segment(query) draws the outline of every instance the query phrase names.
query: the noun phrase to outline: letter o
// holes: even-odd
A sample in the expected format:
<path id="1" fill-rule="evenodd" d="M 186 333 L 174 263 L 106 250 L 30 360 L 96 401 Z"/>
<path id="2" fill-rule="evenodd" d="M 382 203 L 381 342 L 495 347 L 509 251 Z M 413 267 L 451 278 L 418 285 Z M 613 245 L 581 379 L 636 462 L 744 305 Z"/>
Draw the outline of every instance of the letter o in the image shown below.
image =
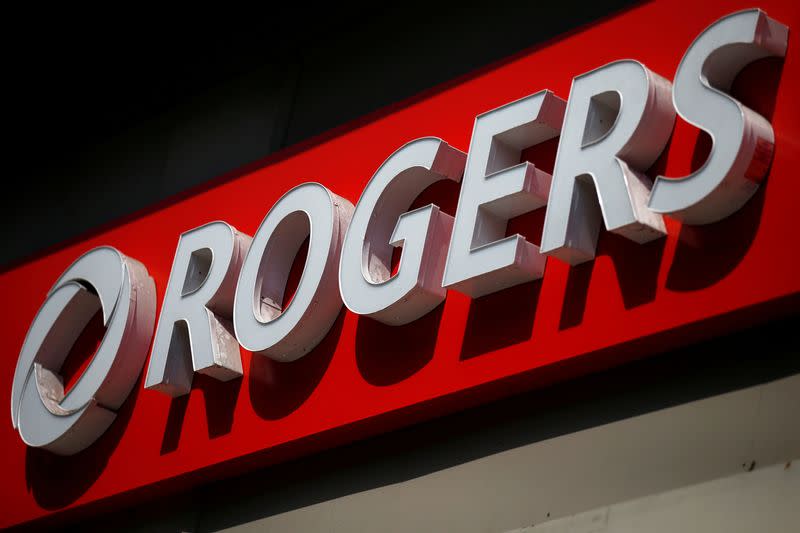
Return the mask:
<path id="1" fill-rule="evenodd" d="M 91 250 L 80 257 L 64 272 L 54 285 L 32 323 L 24 341 L 14 374 L 11 402 L 12 423 L 28 446 L 44 448 L 60 455 L 72 455 L 91 445 L 110 425 L 134 386 L 143 366 L 152 334 L 155 315 L 155 286 L 145 267 L 111 247 L 100 247 Z M 102 310 L 106 332 L 95 355 L 74 386 L 65 394 L 62 380 L 58 373 L 75 341 L 98 310 Z"/>
<path id="2" fill-rule="evenodd" d="M 312 350 L 327 334 L 337 317 L 342 306 L 337 274 L 342 243 L 353 212 L 353 205 L 318 183 L 306 183 L 292 189 L 279 199 L 265 217 L 255 235 L 241 270 L 235 297 L 233 318 L 236 337 L 244 348 L 279 361 L 294 361 Z M 284 309 L 282 304 L 289 274 L 295 257 L 306 236 L 309 240 L 307 257 L 300 281 L 292 301 Z"/>

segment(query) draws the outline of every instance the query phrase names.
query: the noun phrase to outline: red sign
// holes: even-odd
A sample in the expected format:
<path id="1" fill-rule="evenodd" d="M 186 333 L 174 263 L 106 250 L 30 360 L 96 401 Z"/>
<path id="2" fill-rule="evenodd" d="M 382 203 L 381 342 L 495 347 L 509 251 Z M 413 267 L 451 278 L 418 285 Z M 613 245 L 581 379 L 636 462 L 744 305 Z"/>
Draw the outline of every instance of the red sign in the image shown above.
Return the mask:
<path id="1" fill-rule="evenodd" d="M 743 208 L 723 221 L 705 226 L 684 226 L 667 218 L 667 237 L 642 245 L 603 231 L 595 260 L 574 267 L 550 257 L 542 279 L 476 299 L 451 290 L 442 306 L 405 326 L 388 326 L 343 309 L 326 338 L 309 354 L 293 363 L 280 363 L 242 350 L 243 378 L 223 383 L 197 374 L 190 395 L 175 399 L 142 387 L 142 377 L 108 431 L 96 443 L 76 455 L 63 457 L 25 446 L 10 423 L 0 424 L 0 451 L 5 462 L 0 509 L 0 528 L 66 512 L 76 513 L 253 469 L 637 358 L 770 319 L 798 309 L 797 241 L 794 214 L 800 193 L 800 137 L 798 40 L 790 38 L 786 57 L 753 62 L 734 81 L 731 94 L 770 120 L 775 133 L 774 155 L 767 180 Z M 317 181 L 355 204 L 370 177 L 388 156 L 407 141 L 433 134 L 466 153 L 475 116 L 546 88 L 566 99 L 573 77 L 620 58 L 633 58 L 671 80 L 686 49 L 708 25 L 731 12 L 753 6 L 716 0 L 687 7 L 672 1 L 653 1 L 551 42 L 354 124 L 270 157 L 257 168 L 224 178 L 212 187 L 157 208 L 0 274 L 0 291 L 4 302 L 0 391 L 10 396 L 16 360 L 28 328 L 53 282 L 83 251 L 109 244 L 144 264 L 154 279 L 160 308 L 179 234 L 208 222 L 222 219 L 251 236 L 280 195 L 302 182 Z M 706 135 L 678 118 L 670 143 L 648 175 L 683 176 L 701 167 L 711 146 Z M 426 190 L 414 205 L 424 205 L 434 199 L 444 212 L 454 216 L 459 184 L 441 182 Z M 757 6 L 790 28 L 800 28 L 800 8 L 795 2 L 764 0 Z M 513 219 L 508 229 L 538 244 L 542 230 L 542 211 Z M 556 140 L 523 154 L 551 173 Z M 78 341 L 76 351 L 91 345 L 103 332 L 91 327 Z M 757 166 L 769 159 L 769 145 L 752 162 Z"/>

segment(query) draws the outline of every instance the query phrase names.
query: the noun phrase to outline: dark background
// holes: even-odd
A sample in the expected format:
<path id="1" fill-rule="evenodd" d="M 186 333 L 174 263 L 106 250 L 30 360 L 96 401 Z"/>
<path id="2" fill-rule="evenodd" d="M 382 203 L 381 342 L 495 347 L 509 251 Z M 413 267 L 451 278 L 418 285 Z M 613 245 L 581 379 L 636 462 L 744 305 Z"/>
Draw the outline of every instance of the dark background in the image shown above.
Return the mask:
<path id="1" fill-rule="evenodd" d="M 370 9 L 326 5 L 266 6 L 254 13 L 193 13 L 167 19 L 159 12 L 47 12 L 47 16 L 8 17 L 3 70 L 6 94 L 4 121 L 6 131 L 4 192 L 0 198 L 5 244 L 0 250 L 0 269 L 191 189 L 275 152 L 484 67 L 634 3 L 620 0 L 591 3 L 570 0 L 556 3 L 495 2 L 456 7 L 436 3 L 384 5 Z"/>

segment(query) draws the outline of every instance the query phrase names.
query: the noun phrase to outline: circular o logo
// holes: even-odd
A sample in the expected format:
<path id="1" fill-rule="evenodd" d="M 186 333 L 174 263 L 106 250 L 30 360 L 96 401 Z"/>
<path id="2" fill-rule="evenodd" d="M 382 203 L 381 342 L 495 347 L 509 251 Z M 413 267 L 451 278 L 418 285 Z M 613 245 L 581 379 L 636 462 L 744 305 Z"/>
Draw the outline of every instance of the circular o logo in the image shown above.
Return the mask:
<path id="1" fill-rule="evenodd" d="M 88 447 L 108 428 L 135 384 L 143 366 L 152 334 L 155 315 L 155 285 L 144 266 L 111 247 L 98 247 L 80 256 L 57 280 L 30 326 L 17 361 L 12 388 L 11 409 L 12 422 L 27 445 L 46 449 L 61 455 L 71 455 Z M 59 371 L 74 343 L 89 321 L 98 311 L 102 311 L 106 332 L 92 360 L 71 389 L 66 394 Z"/>

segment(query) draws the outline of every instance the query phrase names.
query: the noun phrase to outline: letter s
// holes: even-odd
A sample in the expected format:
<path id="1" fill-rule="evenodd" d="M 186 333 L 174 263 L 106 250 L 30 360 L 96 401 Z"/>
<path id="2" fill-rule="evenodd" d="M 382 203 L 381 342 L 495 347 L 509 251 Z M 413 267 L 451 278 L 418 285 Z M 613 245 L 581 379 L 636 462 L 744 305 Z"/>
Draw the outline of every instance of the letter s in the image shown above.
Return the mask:
<path id="1" fill-rule="evenodd" d="M 668 214 L 688 224 L 706 224 L 718 221 L 736 212 L 752 197 L 766 173 L 772 158 L 774 142 L 774 135 L 770 122 L 728 94 L 731 84 L 738 73 L 749 63 L 768 56 L 785 56 L 788 39 L 788 28 L 756 8 L 731 14 L 718 20 L 701 33 L 690 46 L 682 59 L 675 76 L 673 91 L 673 104 L 683 119 L 709 133 L 714 142 L 709 157 L 700 170 L 680 179 L 657 178 L 652 190 L 648 208 L 658 213 Z"/>

